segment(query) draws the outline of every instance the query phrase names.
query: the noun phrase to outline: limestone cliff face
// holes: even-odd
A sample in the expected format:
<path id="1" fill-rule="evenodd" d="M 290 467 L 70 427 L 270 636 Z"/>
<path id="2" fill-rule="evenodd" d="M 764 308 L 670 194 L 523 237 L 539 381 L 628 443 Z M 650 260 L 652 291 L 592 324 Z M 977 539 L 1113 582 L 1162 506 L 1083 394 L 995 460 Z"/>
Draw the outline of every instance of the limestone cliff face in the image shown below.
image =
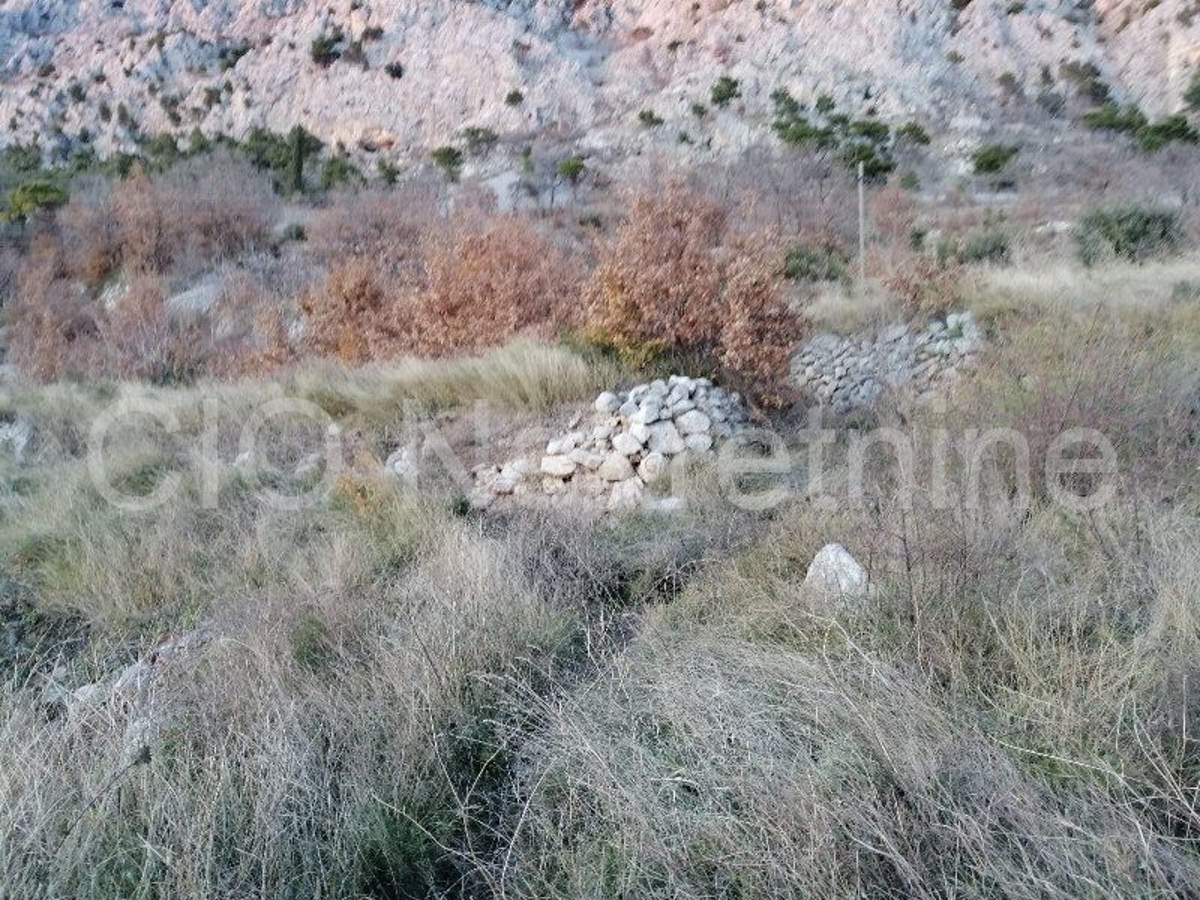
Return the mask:
<path id="1" fill-rule="evenodd" d="M 703 129 L 704 144 L 720 154 L 762 137 L 774 89 L 785 86 L 801 102 L 826 94 L 852 115 L 873 111 L 884 119 L 919 118 L 946 141 L 981 133 L 1002 120 L 1038 126 L 1037 95 L 1074 90 L 1060 76 L 1064 63 L 1091 64 L 1119 100 L 1136 101 L 1151 115 L 1174 111 L 1200 62 L 1200 5 L 1194 0 L 1025 0 L 512 0 L 78 0 L 10 0 L 0 12 L 0 143 L 38 143 L 47 151 L 63 152 L 85 135 L 103 153 L 130 148 L 137 134 L 242 134 L 258 125 L 281 131 L 297 123 L 354 153 L 419 154 L 475 124 L 520 139 L 549 132 L 622 154 L 674 139 L 681 128 Z M 742 96 L 699 125 L 690 107 L 708 102 L 711 85 L 723 74 L 738 79 Z M 637 122 L 642 109 L 652 109 L 669 127 L 650 132 Z M 314 40 L 329 48 L 325 66 L 314 60 Z M 504 102 L 514 89 L 524 95 L 521 103 Z"/>

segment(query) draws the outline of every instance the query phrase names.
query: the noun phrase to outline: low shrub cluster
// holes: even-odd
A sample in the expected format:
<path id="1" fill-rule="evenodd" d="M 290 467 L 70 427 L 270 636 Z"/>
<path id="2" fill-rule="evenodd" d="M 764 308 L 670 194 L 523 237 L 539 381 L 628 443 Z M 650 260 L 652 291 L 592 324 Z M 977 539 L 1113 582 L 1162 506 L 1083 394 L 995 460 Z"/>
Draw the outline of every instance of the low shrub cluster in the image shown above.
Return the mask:
<path id="1" fill-rule="evenodd" d="M 602 256 L 586 288 L 587 328 L 594 340 L 611 347 L 633 365 L 643 365 L 658 355 L 686 352 L 709 353 L 751 379 L 766 397 L 783 378 L 786 353 L 794 345 L 799 325 L 787 310 L 781 292 L 784 271 L 777 251 L 745 252 L 744 239 L 730 229 L 727 210 L 721 203 L 681 184 L 672 184 L 658 194 L 639 194 L 632 201 L 628 218 Z M 762 341 L 755 353 L 746 344 L 751 340 Z"/>
<path id="2" fill-rule="evenodd" d="M 1175 211 L 1134 206 L 1095 210 L 1084 216 L 1077 229 L 1077 239 L 1081 260 L 1089 266 L 1108 258 L 1114 258 L 1137 262 L 1178 250 L 1184 239 L 1179 214 Z"/>

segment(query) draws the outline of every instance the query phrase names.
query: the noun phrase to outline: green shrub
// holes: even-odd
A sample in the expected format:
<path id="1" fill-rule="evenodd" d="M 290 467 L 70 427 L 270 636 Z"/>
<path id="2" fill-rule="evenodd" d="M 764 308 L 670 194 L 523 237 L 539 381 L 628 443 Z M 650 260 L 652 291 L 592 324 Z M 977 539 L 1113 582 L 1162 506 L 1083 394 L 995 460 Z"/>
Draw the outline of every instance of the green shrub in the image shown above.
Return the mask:
<path id="1" fill-rule="evenodd" d="M 876 120 L 866 119 L 850 122 L 848 129 L 851 134 L 864 138 L 869 141 L 879 144 L 885 143 L 889 140 L 891 132 L 889 126 Z"/>
<path id="2" fill-rule="evenodd" d="M 873 180 L 881 179 L 895 169 L 895 163 L 888 151 L 874 144 L 863 142 L 846 144 L 842 149 L 840 155 L 842 162 L 852 171 L 857 171 L 860 164 L 862 165 L 864 177 Z"/>
<path id="3" fill-rule="evenodd" d="M 1178 249 L 1183 241 L 1183 232 L 1178 213 L 1170 210 L 1130 206 L 1119 208 L 1092 211 L 1081 220 L 1076 234 L 1082 262 L 1090 266 L 1110 256 L 1138 263 L 1153 256 L 1168 254 Z"/>
<path id="4" fill-rule="evenodd" d="M 9 193 L 7 208 L 7 217 L 12 221 L 24 221 L 33 213 L 39 210 L 56 208 L 65 204 L 69 198 L 68 192 L 60 186 L 44 180 L 21 183 Z"/>
<path id="5" fill-rule="evenodd" d="M 583 158 L 577 155 L 572 155 L 560 161 L 557 166 L 557 171 L 560 176 L 575 184 L 581 179 L 586 170 L 586 164 Z"/>
<path id="6" fill-rule="evenodd" d="M 450 181 L 456 181 L 458 177 L 463 161 L 463 153 L 458 149 L 451 146 L 442 146 L 432 151 L 431 157 L 434 162 L 444 173 Z"/>
<path id="7" fill-rule="evenodd" d="M 397 61 L 388 62 L 384 67 L 384 72 L 394 79 L 400 79 L 404 76 L 405 70 L 403 64 Z"/>
<path id="8" fill-rule="evenodd" d="M 523 103 L 525 98 L 523 92 L 518 89 L 513 89 L 506 94 L 505 101 L 506 105 L 515 107 Z"/>
<path id="9" fill-rule="evenodd" d="M 34 172 L 41 168 L 42 161 L 40 150 L 33 144 L 26 146 L 13 144 L 3 149 L 2 158 L 4 165 L 18 172 L 29 173 Z"/>
<path id="10" fill-rule="evenodd" d="M 464 129 L 463 134 L 467 149 L 470 154 L 476 156 L 485 156 L 495 145 L 499 139 L 498 135 L 488 127 L 470 126 Z"/>
<path id="11" fill-rule="evenodd" d="M 639 120 L 645 127 L 656 127 L 660 126 L 664 123 L 664 119 L 660 118 L 653 110 L 645 109 L 638 113 Z"/>
<path id="12" fill-rule="evenodd" d="M 352 182 L 362 183 L 364 179 L 361 173 L 346 157 L 338 155 L 327 159 L 322 169 L 320 180 L 320 184 L 323 189 L 327 190 Z"/>
<path id="13" fill-rule="evenodd" d="M 1135 136 L 1140 146 L 1147 151 L 1157 151 L 1171 142 L 1194 143 L 1200 142 L 1200 134 L 1183 115 L 1173 115 L 1159 122 L 1144 126 L 1137 131 Z"/>
<path id="14" fill-rule="evenodd" d="M 313 39 L 310 45 L 310 56 L 313 62 L 323 68 L 327 68 L 341 57 L 341 51 L 338 46 L 342 39 L 340 30 L 328 35 L 323 34 Z"/>
<path id="15" fill-rule="evenodd" d="M 972 158 L 974 173 L 979 174 L 996 174 L 1003 170 L 1019 152 L 1019 148 L 1013 145 L 994 144 L 985 146 L 976 151 Z"/>
<path id="16" fill-rule="evenodd" d="M 798 245 L 788 250 L 784 262 L 784 273 L 789 280 L 811 282 L 836 281 L 845 281 L 849 280 L 848 258 L 839 248 L 819 245 Z"/>
<path id="17" fill-rule="evenodd" d="M 1149 124 L 1145 115 L 1134 105 L 1123 107 L 1113 103 L 1109 103 L 1085 113 L 1082 118 L 1084 123 L 1091 128 L 1131 133 L 1135 133 Z"/>
<path id="18" fill-rule="evenodd" d="M 710 99 L 713 105 L 719 108 L 723 108 L 733 100 L 741 96 L 739 81 L 728 76 L 721 76 L 714 84 L 710 93 Z"/>
<path id="19" fill-rule="evenodd" d="M 1011 258 L 1011 242 L 1007 235 L 995 229 L 988 229 L 966 236 L 965 238 L 947 237 L 939 241 L 936 252 L 939 263 L 984 263 L 1001 264 L 1009 262 Z"/>
<path id="20" fill-rule="evenodd" d="M 931 139 L 926 129 L 920 123 L 914 122 L 909 122 L 902 126 L 897 130 L 897 137 L 902 138 L 914 144 L 922 146 L 926 146 L 931 143 Z"/>

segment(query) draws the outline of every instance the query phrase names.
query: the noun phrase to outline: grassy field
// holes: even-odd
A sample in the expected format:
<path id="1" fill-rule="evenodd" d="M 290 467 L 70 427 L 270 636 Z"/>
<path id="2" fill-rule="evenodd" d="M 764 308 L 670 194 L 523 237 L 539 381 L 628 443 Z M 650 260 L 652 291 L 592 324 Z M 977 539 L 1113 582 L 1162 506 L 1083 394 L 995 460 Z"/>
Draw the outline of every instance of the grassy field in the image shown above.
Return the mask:
<path id="1" fill-rule="evenodd" d="M 5 418 L 34 424 L 24 462 L 5 456 L 0 473 L 0 553 L 4 561 L 4 614 L 23 649 L 4 660 L 0 707 L 0 896 L 132 897 L 1189 896 L 1200 879 L 1200 748 L 1193 733 L 1200 706 L 1200 524 L 1196 486 L 1200 333 L 1193 261 L 1106 270 L 986 270 L 966 298 L 990 332 L 981 367 L 941 404 L 918 408 L 896 397 L 839 426 L 827 477 L 841 483 L 852 437 L 880 424 L 906 428 L 916 439 L 1007 426 L 1026 434 L 1036 464 L 1055 430 L 1086 425 L 1108 435 L 1121 463 L 1114 499 L 1085 515 L 1062 510 L 1035 484 L 1030 507 L 1016 515 L 900 498 L 887 461 L 873 462 L 863 503 L 818 504 L 798 493 L 766 513 L 737 510 L 705 468 L 688 479 L 684 514 L 598 520 L 565 510 L 472 514 L 449 477 L 409 488 L 366 464 L 348 466 L 323 502 L 297 510 L 271 509 L 237 465 L 236 432 L 259 403 L 284 395 L 314 403 L 372 460 L 396 444 L 408 398 L 450 424 L 484 398 L 517 421 L 564 414 L 630 373 L 555 345 L 519 344 L 476 358 L 355 368 L 302 363 L 263 378 L 156 388 L 126 383 L 8 385 L 2 398 Z M 181 477 L 172 499 L 146 512 L 125 512 L 102 500 L 87 467 L 89 434 L 97 414 L 128 396 L 153 400 L 176 415 L 180 433 L 131 419 L 105 449 L 110 481 L 128 495 L 146 495 L 170 472 Z M 852 609 L 825 606 L 800 588 L 812 554 L 829 541 L 843 542 L 871 572 L 872 594 Z M 149 725 L 143 702 L 62 698 L 175 641 L 153 684 Z M 278 422 L 271 429 L 280 492 L 307 487 L 298 465 L 325 437 L 323 422 Z M 215 409 L 216 506 L 189 449 Z M 798 424 L 770 422 L 786 444 L 799 445 Z M 1002 460 L 993 471 L 1002 497 L 1013 487 Z"/>

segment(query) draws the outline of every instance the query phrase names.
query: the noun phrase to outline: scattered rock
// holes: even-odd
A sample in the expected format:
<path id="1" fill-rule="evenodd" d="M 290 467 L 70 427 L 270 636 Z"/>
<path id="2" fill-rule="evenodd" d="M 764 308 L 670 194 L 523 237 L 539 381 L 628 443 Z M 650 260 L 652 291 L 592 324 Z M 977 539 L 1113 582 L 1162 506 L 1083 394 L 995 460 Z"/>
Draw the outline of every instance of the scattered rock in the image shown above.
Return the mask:
<path id="1" fill-rule="evenodd" d="M 635 476 L 635 470 L 627 455 L 618 451 L 614 451 L 605 458 L 598 471 L 598 475 L 604 480 L 610 482 L 619 482 L 631 479 Z"/>
<path id="2" fill-rule="evenodd" d="M 840 602 L 866 599 L 869 584 L 867 572 L 851 554 L 840 544 L 833 543 L 825 546 L 816 554 L 809 567 L 804 583 L 804 589 L 827 601 Z"/>
<path id="3" fill-rule="evenodd" d="M 556 478 L 566 478 L 572 475 L 576 469 L 576 463 L 568 456 L 560 454 L 555 454 L 542 457 L 540 468 L 542 474 Z"/>
<path id="4" fill-rule="evenodd" d="M 944 320 L 935 320 L 922 329 L 902 324 L 890 326 L 882 331 L 846 337 L 823 333 L 813 338 L 791 359 L 792 381 L 840 413 L 871 403 L 886 389 L 907 386 L 922 396 L 940 383 L 956 378 L 961 371 L 971 367 L 982 342 L 982 333 L 969 311 L 949 314 Z"/>
<path id="5" fill-rule="evenodd" d="M 619 409 L 621 402 L 615 393 L 606 391 L 600 394 L 597 398 L 594 404 L 594 409 L 599 413 L 605 413 L 610 414 L 615 412 Z"/>
<path id="6" fill-rule="evenodd" d="M 617 483 L 613 488 L 607 505 L 608 511 L 621 512 L 636 510 L 641 504 L 644 492 L 644 486 L 640 479 L 631 479 Z"/>

